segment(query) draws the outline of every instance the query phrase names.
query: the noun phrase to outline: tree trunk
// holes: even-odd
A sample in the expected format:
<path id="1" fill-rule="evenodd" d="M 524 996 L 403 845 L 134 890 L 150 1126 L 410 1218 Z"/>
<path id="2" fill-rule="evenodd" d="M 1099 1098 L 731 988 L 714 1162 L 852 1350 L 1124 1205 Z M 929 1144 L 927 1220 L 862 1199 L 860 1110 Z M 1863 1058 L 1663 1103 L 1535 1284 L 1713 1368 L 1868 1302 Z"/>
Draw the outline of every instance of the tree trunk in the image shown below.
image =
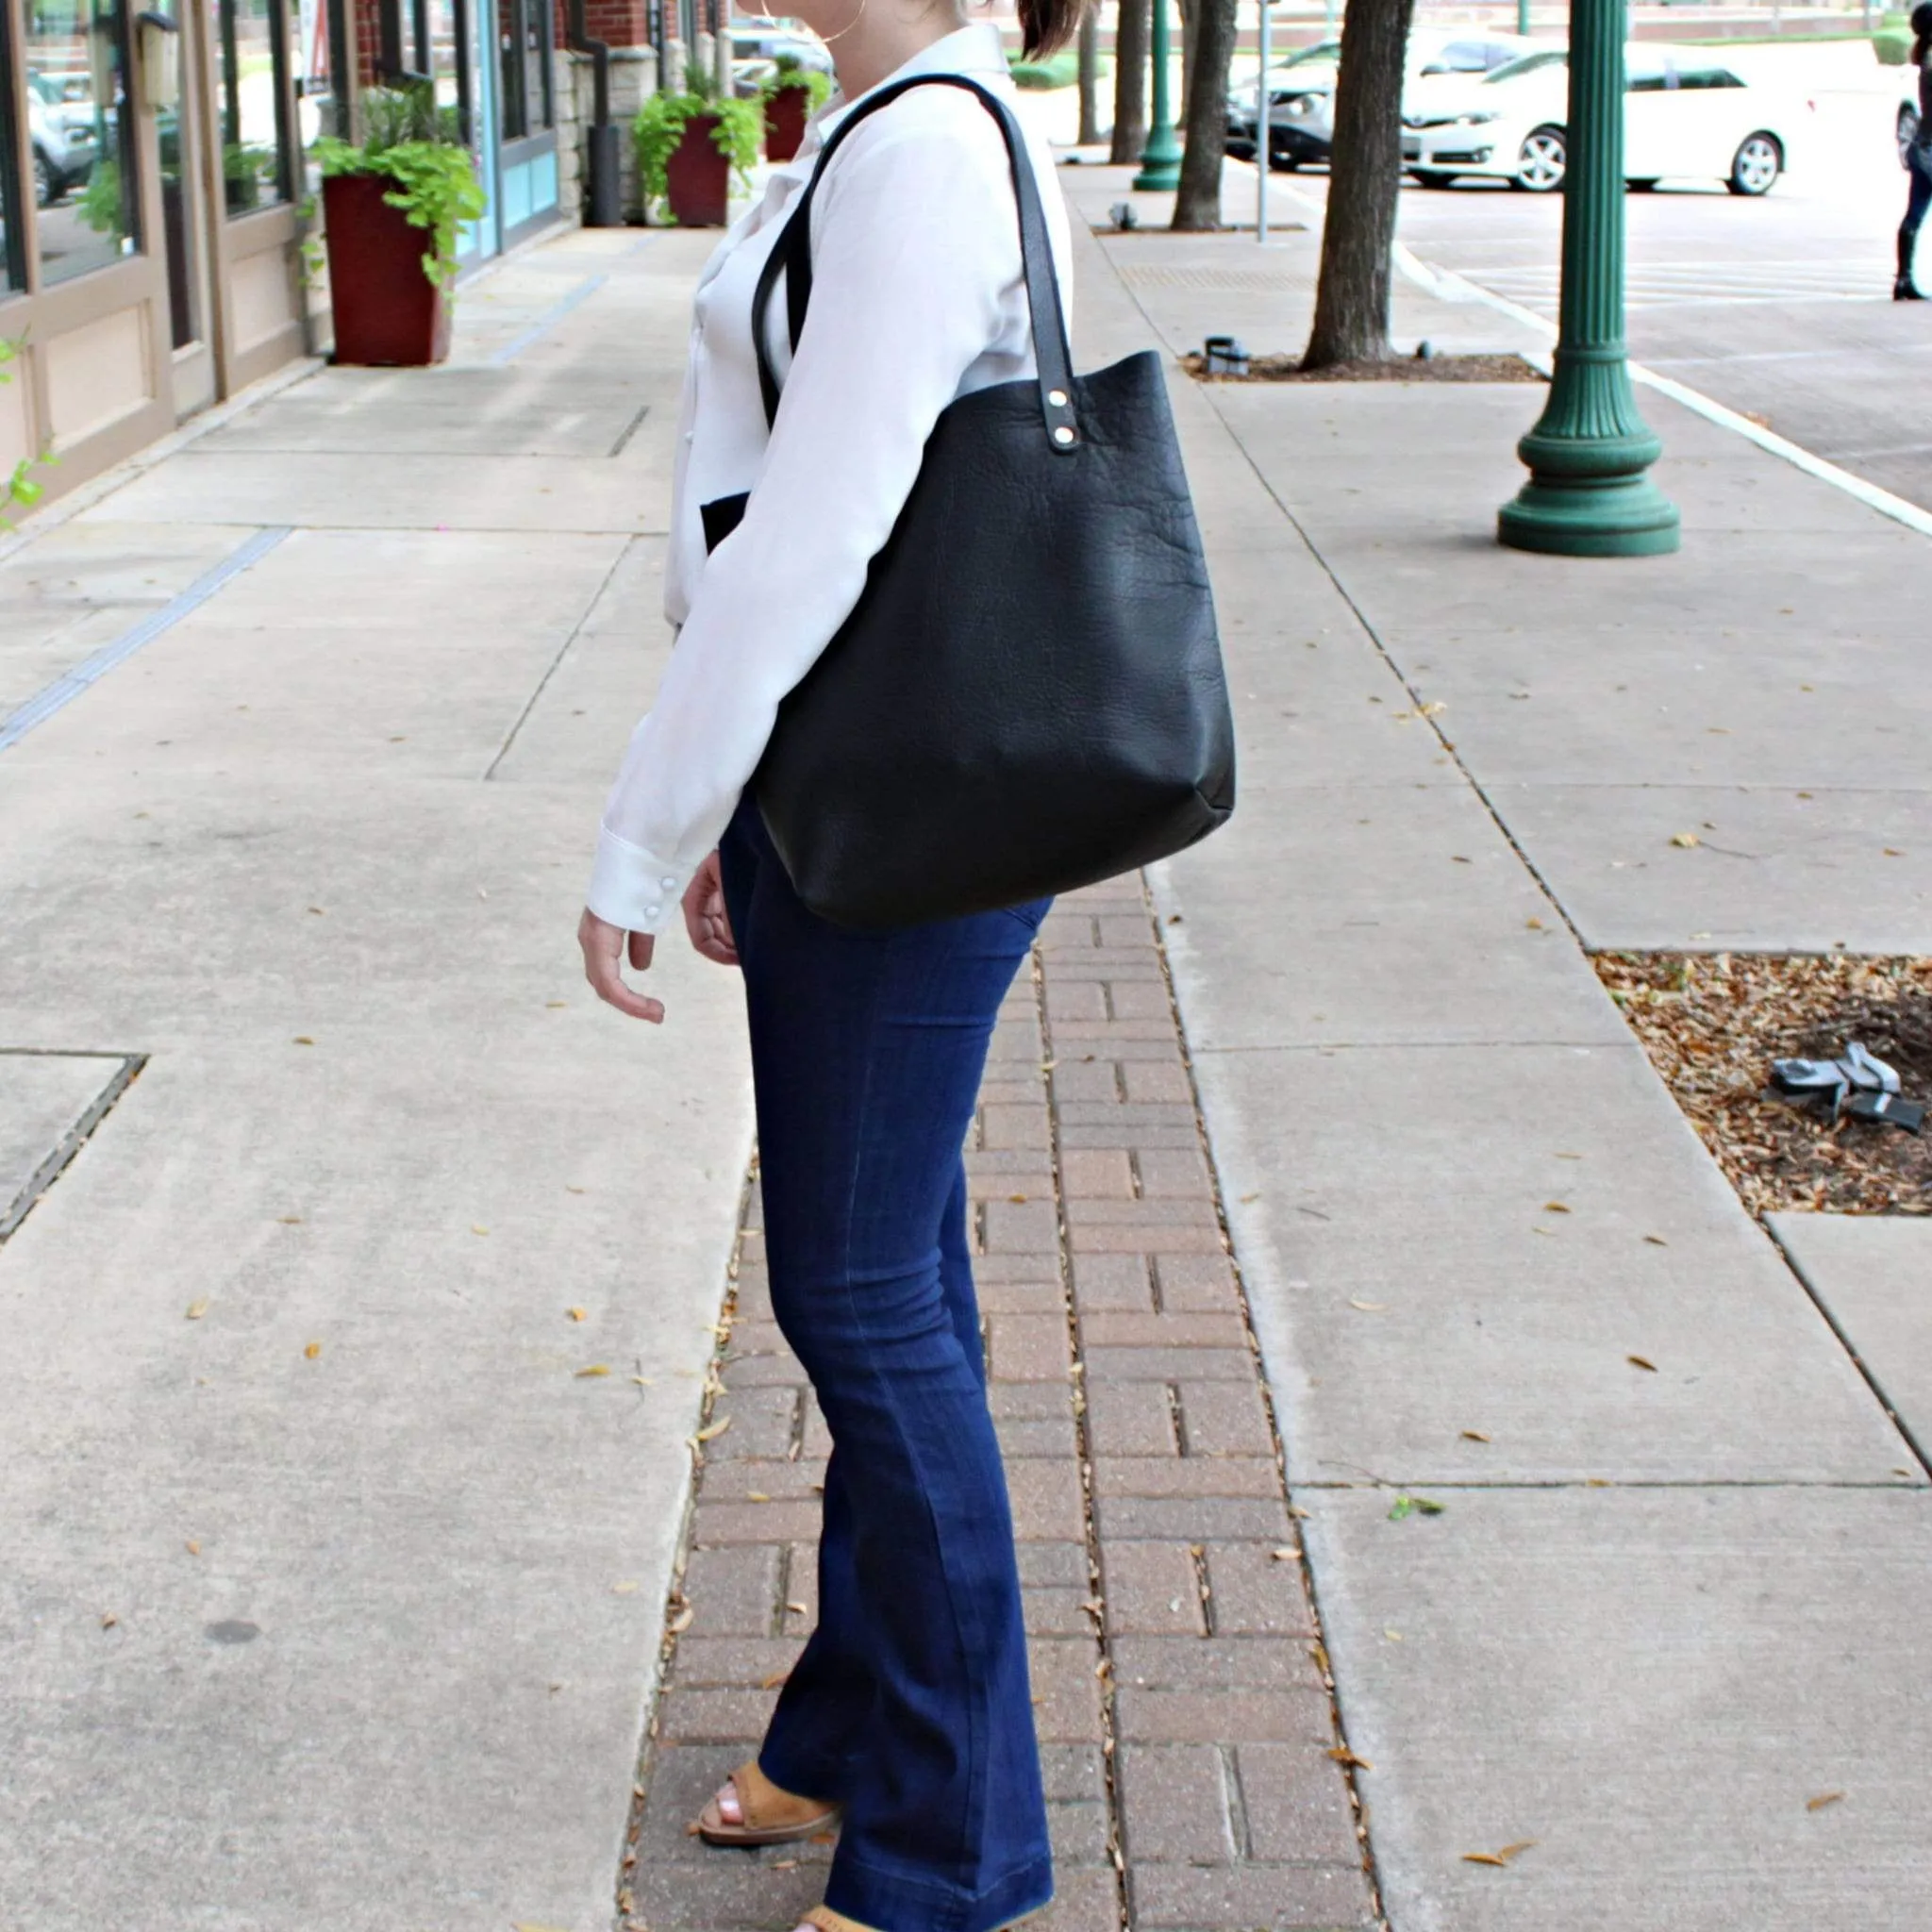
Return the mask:
<path id="1" fill-rule="evenodd" d="M 1349 361 L 1379 359 L 1389 355 L 1391 260 L 1401 175 L 1401 104 L 1407 44 L 1415 0 L 1346 0 L 1335 106 L 1335 128 L 1314 324 L 1302 366 L 1309 371 Z"/>
<path id="2" fill-rule="evenodd" d="M 1095 145 L 1102 138 L 1098 118 L 1097 87 L 1098 57 L 1098 8 L 1089 4 L 1082 15 L 1077 41 L 1079 116 L 1077 142 L 1080 146 Z"/>
<path id="3" fill-rule="evenodd" d="M 1116 20 L 1114 115 L 1110 157 L 1112 165 L 1138 164 L 1148 137 L 1147 91 L 1151 25 L 1151 0 L 1119 0 Z"/>
<path id="4" fill-rule="evenodd" d="M 1221 226 L 1221 189 L 1226 135 L 1228 75 L 1237 35 L 1238 0 L 1193 0 L 1196 26 L 1185 111 L 1185 146 L 1172 228 L 1184 231 L 1212 231 Z"/>

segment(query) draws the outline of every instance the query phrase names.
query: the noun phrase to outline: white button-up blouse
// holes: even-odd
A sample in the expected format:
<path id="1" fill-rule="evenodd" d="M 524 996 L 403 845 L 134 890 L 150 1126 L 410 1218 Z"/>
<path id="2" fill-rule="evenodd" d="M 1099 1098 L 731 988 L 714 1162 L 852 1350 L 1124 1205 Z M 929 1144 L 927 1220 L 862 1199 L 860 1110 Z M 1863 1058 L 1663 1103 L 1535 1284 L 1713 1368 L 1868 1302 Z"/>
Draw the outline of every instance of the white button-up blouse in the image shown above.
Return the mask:
<path id="1" fill-rule="evenodd" d="M 858 127 L 830 165 L 812 208 L 813 291 L 795 362 L 788 355 L 782 284 L 769 309 L 769 345 L 783 380 L 782 405 L 768 434 L 749 321 L 756 280 L 831 129 L 850 108 L 835 100 L 814 118 L 798 158 L 772 172 L 760 201 L 728 230 L 699 281 L 675 463 L 665 610 L 680 633 L 652 708 L 636 729 L 606 807 L 588 906 L 622 929 L 654 933 L 672 918 L 691 874 L 715 846 L 769 741 L 779 702 L 802 679 L 849 613 L 908 495 L 935 419 L 958 395 L 1035 373 L 1013 189 L 1000 128 L 979 102 L 958 89 L 915 89 Z M 998 28 L 979 23 L 940 40 L 890 77 L 956 71 L 1012 98 Z M 1048 146 L 1029 134 L 1026 147 L 1041 189 L 1063 292 L 1071 293 L 1068 225 Z M 749 491 L 743 522 L 708 558 L 700 511 L 706 502 Z"/>

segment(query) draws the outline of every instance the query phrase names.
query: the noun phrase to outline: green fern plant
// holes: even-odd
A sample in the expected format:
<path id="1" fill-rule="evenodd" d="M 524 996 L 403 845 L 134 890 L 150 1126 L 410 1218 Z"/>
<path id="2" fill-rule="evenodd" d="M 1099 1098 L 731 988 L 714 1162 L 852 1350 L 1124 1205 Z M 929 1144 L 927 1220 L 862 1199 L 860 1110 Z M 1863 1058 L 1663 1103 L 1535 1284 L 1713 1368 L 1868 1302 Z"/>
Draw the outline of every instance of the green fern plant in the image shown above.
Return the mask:
<path id="1" fill-rule="evenodd" d="M 461 224 L 480 218 L 487 205 L 469 149 L 460 142 L 455 109 L 438 108 L 427 85 L 404 88 L 367 91 L 362 97 L 364 140 L 358 144 L 331 136 L 319 137 L 311 149 L 325 178 L 347 175 L 385 176 L 394 184 L 383 201 L 402 210 L 408 224 L 427 232 L 431 246 L 422 258 L 425 275 L 445 291 L 456 279 L 457 233 Z"/>
<path id="2" fill-rule="evenodd" d="M 806 68 L 795 54 L 782 53 L 776 57 L 774 70 L 761 84 L 760 100 L 769 100 L 784 89 L 803 90 L 808 95 L 808 114 L 817 112 L 830 96 L 833 84 L 831 75 L 822 71 Z"/>
<path id="3" fill-rule="evenodd" d="M 747 184 L 760 151 L 763 136 L 762 101 L 719 96 L 709 76 L 693 68 L 683 92 L 657 93 L 644 99 L 632 125 L 642 197 L 647 207 L 658 208 L 659 220 L 674 222 L 666 204 L 670 160 L 681 142 L 689 121 L 707 114 L 717 119 L 711 137 L 741 184 Z"/>

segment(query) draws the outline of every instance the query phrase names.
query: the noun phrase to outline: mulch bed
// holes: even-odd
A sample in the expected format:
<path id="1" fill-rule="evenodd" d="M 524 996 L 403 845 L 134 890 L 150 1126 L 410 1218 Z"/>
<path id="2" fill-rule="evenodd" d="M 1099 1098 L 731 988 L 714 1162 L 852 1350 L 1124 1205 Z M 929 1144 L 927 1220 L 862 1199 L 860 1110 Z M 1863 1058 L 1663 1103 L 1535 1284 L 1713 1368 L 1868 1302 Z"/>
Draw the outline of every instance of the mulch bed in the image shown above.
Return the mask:
<path id="1" fill-rule="evenodd" d="M 1932 958 L 1607 954 L 1594 958 L 1595 968 L 1677 1100 L 1753 1213 L 1785 1209 L 1858 1213 L 1932 1214 L 1932 1122 L 1921 1137 L 1884 1124 L 1842 1120 L 1834 1127 L 1820 1113 L 1768 1093 L 1772 1060 L 1786 1058 L 1834 1058 L 1855 1039 L 1899 1072 L 1906 1098 L 1932 1102 Z"/>
<path id="2" fill-rule="evenodd" d="M 1247 375 L 1208 375 L 1203 355 L 1189 351 L 1180 359 L 1188 374 L 1204 382 L 1385 382 L 1542 383 L 1547 377 L 1519 355 L 1512 353 L 1394 358 L 1341 363 L 1312 372 L 1302 371 L 1298 358 L 1285 355 L 1253 356 Z"/>

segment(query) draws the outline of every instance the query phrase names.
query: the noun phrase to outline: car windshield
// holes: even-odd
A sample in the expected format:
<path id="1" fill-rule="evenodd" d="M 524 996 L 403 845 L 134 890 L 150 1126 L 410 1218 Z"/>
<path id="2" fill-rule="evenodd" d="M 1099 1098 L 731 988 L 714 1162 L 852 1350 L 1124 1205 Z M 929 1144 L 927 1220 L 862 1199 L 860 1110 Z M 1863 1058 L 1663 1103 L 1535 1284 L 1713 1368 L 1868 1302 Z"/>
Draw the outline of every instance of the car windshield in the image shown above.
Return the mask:
<path id="1" fill-rule="evenodd" d="M 1484 77 L 1483 85 L 1491 85 L 1506 82 L 1541 71 L 1565 65 L 1568 54 L 1563 50 L 1545 50 L 1524 56 L 1496 68 Z"/>

